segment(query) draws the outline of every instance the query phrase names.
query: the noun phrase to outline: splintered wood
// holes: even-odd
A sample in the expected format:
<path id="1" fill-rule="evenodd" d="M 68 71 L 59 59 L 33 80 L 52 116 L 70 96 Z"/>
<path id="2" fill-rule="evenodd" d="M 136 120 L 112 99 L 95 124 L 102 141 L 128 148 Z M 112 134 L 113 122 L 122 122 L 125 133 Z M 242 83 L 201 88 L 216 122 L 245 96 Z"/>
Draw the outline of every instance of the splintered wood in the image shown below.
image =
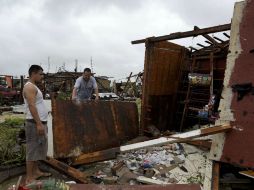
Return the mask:
<path id="1" fill-rule="evenodd" d="M 144 148 L 152 146 L 156 146 L 161 145 L 173 143 L 184 142 L 188 141 L 194 138 L 211 135 L 228 131 L 232 128 L 230 125 L 219 125 L 221 126 L 216 126 L 207 128 L 190 131 L 185 133 L 177 134 L 173 135 L 169 137 L 162 137 L 155 139 L 139 143 L 132 144 L 123 146 L 120 147 L 120 152 L 125 152 L 138 149 Z"/>

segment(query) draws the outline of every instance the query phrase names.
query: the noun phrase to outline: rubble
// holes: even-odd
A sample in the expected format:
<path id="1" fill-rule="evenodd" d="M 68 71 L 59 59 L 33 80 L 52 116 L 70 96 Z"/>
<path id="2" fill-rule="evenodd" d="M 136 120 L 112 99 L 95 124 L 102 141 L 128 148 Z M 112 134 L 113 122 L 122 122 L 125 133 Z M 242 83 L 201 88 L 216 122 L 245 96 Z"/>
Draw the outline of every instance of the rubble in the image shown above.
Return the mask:
<path id="1" fill-rule="evenodd" d="M 204 179 L 206 164 L 207 156 L 209 152 L 201 150 L 194 146 L 183 143 L 168 144 L 170 145 L 150 147 L 119 154 L 116 159 L 107 161 L 105 161 L 106 165 L 103 167 L 98 168 L 98 170 L 94 172 L 93 177 L 93 181 L 100 184 L 133 184 L 131 185 L 140 184 L 187 184 L 190 182 L 198 184 L 202 184 Z M 106 170 L 107 172 L 101 172 Z M 111 168 L 111 172 L 108 172 L 110 170 Z"/>
<path id="2" fill-rule="evenodd" d="M 253 19 L 253 12 L 249 11 L 254 7 L 253 1 L 249 1 L 236 3 L 234 17 L 230 23 L 224 25 L 200 29 L 196 25 L 192 31 L 174 33 L 169 35 L 144 39 L 132 42 L 133 44 L 146 43 L 145 67 L 142 76 L 142 101 L 136 100 L 141 108 L 141 118 L 134 102 L 123 103 L 119 101 L 113 102 L 107 101 L 91 102 L 78 105 L 69 100 L 67 94 L 61 98 L 60 93 L 57 100 L 52 99 L 53 105 L 52 117 L 50 123 L 55 135 L 51 140 L 54 144 L 51 149 L 56 159 L 68 159 L 69 163 L 51 158 L 45 162 L 70 176 L 80 183 L 93 183 L 103 185 L 138 185 L 153 184 L 157 185 L 194 184 L 205 189 L 219 189 L 220 184 L 225 185 L 230 189 L 234 185 L 253 185 L 253 170 L 242 171 L 235 167 L 233 172 L 226 172 L 221 169 L 223 165 L 221 161 L 232 164 L 236 164 L 247 169 L 253 166 L 252 144 L 253 108 L 249 102 L 253 102 L 253 84 L 252 69 L 250 65 L 253 58 L 253 37 L 249 34 L 253 33 L 253 27 L 250 23 Z M 66 92 L 72 88 L 73 80 L 78 73 L 66 73 L 65 82 L 61 80 L 63 72 L 53 76 L 47 75 L 46 84 L 53 87 L 57 81 L 59 88 Z M 167 41 L 187 37 L 195 37 L 201 35 L 208 40 L 209 47 L 198 43 L 201 49 L 197 49 L 193 47 L 187 48 Z M 135 83 L 130 82 L 132 72 L 120 94 L 123 97 L 129 95 L 131 100 L 135 91 L 133 87 Z M 1 107 L 0 112 L 12 109 L 14 113 L 23 113 L 22 105 L 10 107 Z M 209 34 L 231 30 L 230 35 L 223 33 L 227 38 L 223 40 Z M 148 134 L 151 138 L 135 139 L 126 144 L 126 141 L 138 136 Z M 16 153 L 20 151 L 20 147 L 11 144 L 10 150 Z M 213 137 L 213 145 L 210 139 L 200 139 L 199 137 L 220 134 Z M 161 136 L 165 131 L 169 131 L 170 136 Z M 86 168 L 88 164 L 93 167 L 90 171 Z M 203 121 L 207 127 L 201 127 Z M 195 130 L 185 131 L 190 127 Z M 108 80 L 104 80 L 105 84 L 109 84 Z M 135 94 L 140 95 L 137 88 Z M 176 131 L 183 132 L 178 134 L 173 133 Z M 166 81 L 176 81 L 170 84 Z M 13 156 L 15 161 L 17 156 Z M 101 86 L 106 89 L 105 85 Z"/>

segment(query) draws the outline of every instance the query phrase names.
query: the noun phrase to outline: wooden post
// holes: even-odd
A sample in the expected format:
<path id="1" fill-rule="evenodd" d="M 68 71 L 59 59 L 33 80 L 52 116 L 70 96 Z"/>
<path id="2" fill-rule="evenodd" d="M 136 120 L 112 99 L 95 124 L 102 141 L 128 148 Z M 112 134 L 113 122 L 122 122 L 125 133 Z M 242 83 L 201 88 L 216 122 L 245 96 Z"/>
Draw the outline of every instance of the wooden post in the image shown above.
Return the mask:
<path id="1" fill-rule="evenodd" d="M 219 190 L 219 182 L 220 166 L 219 162 L 213 162 L 212 177 L 212 189 L 215 190 Z"/>

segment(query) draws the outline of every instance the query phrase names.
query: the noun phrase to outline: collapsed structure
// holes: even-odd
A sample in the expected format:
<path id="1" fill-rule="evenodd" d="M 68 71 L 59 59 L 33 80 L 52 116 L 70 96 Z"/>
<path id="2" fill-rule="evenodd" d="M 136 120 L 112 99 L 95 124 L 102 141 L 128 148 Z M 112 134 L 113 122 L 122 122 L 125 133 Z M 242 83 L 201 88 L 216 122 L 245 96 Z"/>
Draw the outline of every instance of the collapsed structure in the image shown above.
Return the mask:
<path id="1" fill-rule="evenodd" d="M 199 144 L 211 142 L 203 139 L 193 142 L 194 138 L 207 137 L 212 140 L 210 152 L 207 156 L 204 180 L 202 188 L 206 190 L 219 188 L 220 164 L 225 163 L 242 168 L 253 168 L 254 161 L 253 154 L 254 145 L 252 138 L 254 134 L 253 126 L 254 122 L 253 117 L 254 109 L 251 104 L 254 100 L 253 92 L 254 54 L 254 39 L 252 34 L 254 30 L 254 0 L 248 0 L 244 2 L 236 2 L 232 23 L 201 29 L 196 26 L 192 31 L 174 33 L 166 36 L 152 37 L 131 42 L 132 44 L 145 43 L 146 48 L 143 78 L 141 116 L 139 120 L 136 104 L 132 102 L 109 101 L 77 103 L 55 99 L 52 99 L 52 119 L 49 123 L 53 130 L 53 158 L 49 158 L 46 162 L 71 176 L 81 183 L 87 183 L 87 175 L 74 168 L 76 166 L 116 158 L 116 154 L 139 150 L 140 152 L 133 152 L 134 157 L 142 154 L 142 160 L 147 157 L 146 152 L 142 153 L 143 148 L 158 146 L 164 146 L 174 143 L 188 143 Z M 162 184 L 166 186 L 148 186 L 138 185 L 139 189 L 201 189 L 200 185 L 194 184 L 170 184 L 150 178 L 139 176 L 136 181 L 143 183 L 154 184 Z M 192 47 L 188 48 L 169 42 L 169 40 L 199 36 L 203 36 L 207 45 L 198 44 L 202 49 Z M 124 145 L 127 141 L 148 133 L 154 135 L 151 140 Z M 99 189 L 98 185 L 84 184 L 72 185 L 72 189 L 80 189 L 84 188 Z M 120 162 L 112 167 L 113 172 L 117 175 L 122 172 L 124 163 Z M 118 186 L 103 186 L 107 189 L 126 189 L 137 188 L 137 186 Z M 221 31 L 226 38 L 222 39 L 210 35 Z M 164 157 L 168 152 L 172 153 L 172 148 L 164 147 L 168 149 L 162 152 Z M 69 165 L 59 161 L 59 159 L 68 160 Z M 153 155 L 157 151 L 152 150 L 149 154 Z M 159 131 L 159 135 L 153 134 L 155 130 Z M 173 162 L 182 162 L 176 158 Z M 130 167 L 139 170 L 130 163 Z M 195 126 L 196 130 L 186 131 L 191 129 Z M 230 35 L 224 31 L 230 31 Z M 177 134 L 171 132 L 182 132 Z"/>

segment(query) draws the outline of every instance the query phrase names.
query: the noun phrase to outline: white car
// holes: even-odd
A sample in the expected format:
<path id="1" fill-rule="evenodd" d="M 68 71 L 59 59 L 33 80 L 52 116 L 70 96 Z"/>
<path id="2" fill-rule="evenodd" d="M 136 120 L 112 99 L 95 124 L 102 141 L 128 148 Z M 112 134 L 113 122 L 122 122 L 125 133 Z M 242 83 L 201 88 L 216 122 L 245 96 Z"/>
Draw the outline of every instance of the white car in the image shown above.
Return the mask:
<path id="1" fill-rule="evenodd" d="M 118 100 L 119 99 L 119 95 L 118 97 L 115 93 L 110 93 L 112 92 L 108 93 L 99 93 L 99 98 L 102 100 L 113 100 L 111 99 L 115 100 Z M 93 93 L 93 100 L 96 96 L 95 93 L 94 95 Z"/>

